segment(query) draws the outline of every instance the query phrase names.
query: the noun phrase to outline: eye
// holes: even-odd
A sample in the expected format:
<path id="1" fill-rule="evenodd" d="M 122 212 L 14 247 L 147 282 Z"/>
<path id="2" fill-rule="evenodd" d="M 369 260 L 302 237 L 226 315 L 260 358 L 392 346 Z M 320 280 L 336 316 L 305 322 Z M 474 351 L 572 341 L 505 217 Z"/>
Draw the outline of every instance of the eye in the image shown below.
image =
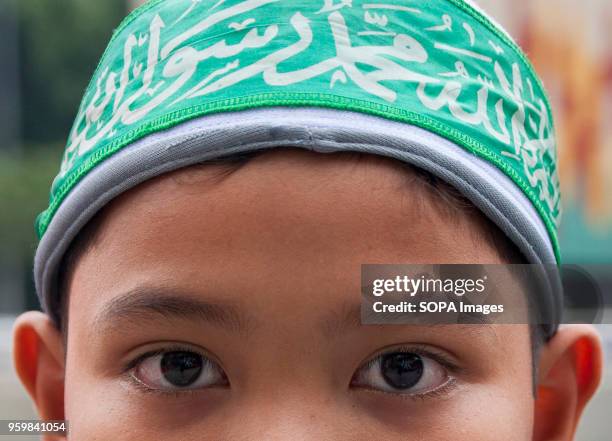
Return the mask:
<path id="1" fill-rule="evenodd" d="M 195 352 L 180 350 L 174 351 L 160 352 L 143 356 L 136 364 L 131 375 L 140 383 L 150 390 L 173 391 L 199 389 L 215 387 L 224 387 L 229 384 L 226 375 L 217 363 Z"/>
<path id="2" fill-rule="evenodd" d="M 441 362 L 435 360 L 431 357 L 417 353 L 400 350 L 396 350 L 378 356 L 359 368 L 351 382 L 351 387 L 370 389 L 399 394 L 416 395 L 424 395 L 440 389 L 452 381 L 447 369 Z"/>

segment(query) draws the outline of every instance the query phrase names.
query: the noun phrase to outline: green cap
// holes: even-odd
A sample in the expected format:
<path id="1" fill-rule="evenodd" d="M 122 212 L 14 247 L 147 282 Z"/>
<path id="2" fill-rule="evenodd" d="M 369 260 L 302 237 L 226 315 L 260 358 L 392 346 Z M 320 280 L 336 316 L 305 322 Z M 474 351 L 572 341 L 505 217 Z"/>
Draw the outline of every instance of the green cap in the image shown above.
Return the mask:
<path id="1" fill-rule="evenodd" d="M 434 136 L 437 142 L 418 141 L 433 153 L 418 164 L 443 163 L 448 172 L 454 161 L 434 157 L 445 149 L 443 140 L 458 149 L 457 160 L 473 161 L 490 179 L 464 177 L 462 189 L 486 192 L 501 187 L 500 194 L 478 204 L 511 237 L 535 237 L 546 244 L 555 262 L 560 262 L 557 235 L 561 209 L 552 114 L 547 96 L 529 61 L 506 32 L 472 4 L 459 0 L 430 0 L 422 3 L 399 0 L 240 0 L 153 0 L 131 13 L 117 29 L 85 93 L 69 138 L 60 171 L 52 185 L 49 206 L 37 219 L 36 226 L 41 241 L 35 262 L 36 285 L 44 305 L 62 253 L 87 219 L 81 215 L 90 208 L 86 217 L 94 215 L 94 201 L 107 201 L 85 192 L 84 182 L 92 173 L 106 171 L 105 179 L 97 183 L 100 194 L 115 172 L 109 165 L 135 145 L 162 135 L 188 122 L 261 109 L 311 108 L 338 112 L 340 122 L 349 112 L 401 125 L 398 138 L 416 128 Z M 380 146 L 369 151 L 418 162 L 417 153 L 410 150 L 416 141 L 394 147 Z M 139 181 L 127 179 L 154 169 L 150 164 L 123 177 L 122 192 Z M 343 129 L 343 137 L 377 125 L 367 123 Z M 240 148 L 241 142 L 234 142 L 225 150 L 215 146 L 217 157 Z M 311 139 L 318 126 L 313 125 L 303 139 Z M 523 251 L 533 245 L 529 239 L 520 243 Z M 522 213 L 522 221 L 503 222 Z M 519 234 L 528 227 L 537 233 Z M 176 166 L 188 165 L 187 157 Z M 172 168 L 157 167 L 159 173 Z M 442 173 L 452 181 L 452 173 Z M 350 150 L 349 142 L 342 149 Z"/>

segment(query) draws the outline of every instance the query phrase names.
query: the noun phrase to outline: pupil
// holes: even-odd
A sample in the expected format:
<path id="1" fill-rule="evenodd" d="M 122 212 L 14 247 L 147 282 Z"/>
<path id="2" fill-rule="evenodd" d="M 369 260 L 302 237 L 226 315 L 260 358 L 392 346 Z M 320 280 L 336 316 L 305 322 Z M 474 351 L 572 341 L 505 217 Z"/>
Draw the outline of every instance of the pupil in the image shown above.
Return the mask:
<path id="1" fill-rule="evenodd" d="M 197 354 L 189 352 L 170 352 L 163 355 L 161 362 L 161 370 L 164 378 L 174 386 L 185 387 L 194 383 L 198 378 L 203 368 L 203 358 Z"/>
<path id="2" fill-rule="evenodd" d="M 419 355 L 410 353 L 394 353 L 383 356 L 381 367 L 382 374 L 386 381 L 393 387 L 399 389 L 408 389 L 415 386 L 419 382 L 423 375 L 423 361 Z"/>

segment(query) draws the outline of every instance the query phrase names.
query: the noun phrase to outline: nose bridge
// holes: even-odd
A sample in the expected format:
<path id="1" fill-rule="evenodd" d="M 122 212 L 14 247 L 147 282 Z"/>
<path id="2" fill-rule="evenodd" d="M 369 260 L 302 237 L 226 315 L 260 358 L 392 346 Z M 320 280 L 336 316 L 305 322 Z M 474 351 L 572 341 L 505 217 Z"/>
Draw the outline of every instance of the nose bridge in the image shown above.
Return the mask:
<path id="1" fill-rule="evenodd" d="M 279 387 L 273 394 L 268 393 L 265 397 L 255 398 L 242 408 L 239 425 L 234 426 L 232 439 L 255 441 L 259 440 L 272 441 L 294 441 L 345 440 L 350 431 L 346 430 L 348 422 L 343 421 L 341 405 L 330 398 L 326 398 L 319 393 L 300 393 Z"/>

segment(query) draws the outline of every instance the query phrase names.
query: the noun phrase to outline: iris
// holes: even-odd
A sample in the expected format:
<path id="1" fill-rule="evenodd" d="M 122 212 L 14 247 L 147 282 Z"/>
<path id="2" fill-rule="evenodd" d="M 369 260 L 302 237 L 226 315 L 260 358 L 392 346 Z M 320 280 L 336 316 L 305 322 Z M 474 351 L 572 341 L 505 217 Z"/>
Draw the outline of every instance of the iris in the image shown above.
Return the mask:
<path id="1" fill-rule="evenodd" d="M 161 371 L 165 379 L 174 386 L 181 387 L 186 387 L 192 385 L 200 376 L 204 366 L 204 361 L 200 355 L 190 352 L 169 352 L 164 354 L 161 360 Z"/>
<path id="2" fill-rule="evenodd" d="M 389 385 L 397 389 L 408 389 L 414 387 L 422 379 L 424 368 L 424 364 L 422 358 L 417 354 L 401 352 L 398 352 L 385 355 L 382 358 L 380 367 L 382 375 Z"/>

